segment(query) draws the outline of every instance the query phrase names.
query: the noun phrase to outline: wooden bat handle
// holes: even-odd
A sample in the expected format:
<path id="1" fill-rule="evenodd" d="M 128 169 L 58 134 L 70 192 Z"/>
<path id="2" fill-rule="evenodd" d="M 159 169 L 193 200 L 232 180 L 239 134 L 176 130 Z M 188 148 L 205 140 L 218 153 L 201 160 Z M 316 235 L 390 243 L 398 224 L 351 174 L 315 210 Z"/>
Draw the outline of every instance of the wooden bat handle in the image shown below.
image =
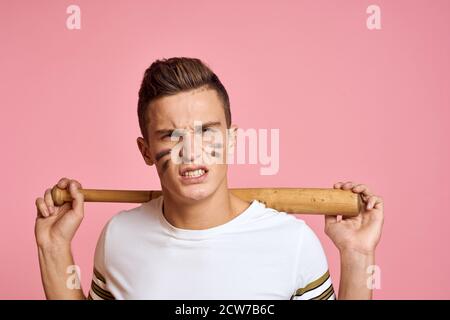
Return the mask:
<path id="1" fill-rule="evenodd" d="M 360 195 L 349 190 L 333 189 L 311 188 L 245 188 L 241 189 L 230 189 L 233 194 L 242 199 L 249 202 L 256 199 L 263 203 L 268 207 L 284 212 L 290 213 L 335 215 L 356 216 L 361 212 L 364 203 Z M 86 202 L 111 202 L 134 203 L 141 203 L 149 201 L 160 196 L 163 192 L 159 191 L 117 190 L 80 189 Z M 72 198 L 68 190 L 58 188 L 56 185 L 52 190 L 52 197 L 55 204 L 59 206 L 66 202 L 72 201 Z"/>

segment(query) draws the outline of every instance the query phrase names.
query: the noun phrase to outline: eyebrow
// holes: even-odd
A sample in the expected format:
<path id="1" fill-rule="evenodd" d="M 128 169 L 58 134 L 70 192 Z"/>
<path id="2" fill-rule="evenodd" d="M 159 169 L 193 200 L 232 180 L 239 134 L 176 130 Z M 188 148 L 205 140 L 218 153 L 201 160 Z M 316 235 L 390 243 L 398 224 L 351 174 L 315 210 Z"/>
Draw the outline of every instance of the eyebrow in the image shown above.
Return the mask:
<path id="1" fill-rule="evenodd" d="M 220 126 L 221 124 L 221 122 L 219 121 L 211 121 L 203 123 L 202 123 L 201 127 L 209 127 Z M 173 132 L 176 129 L 172 128 L 170 129 L 160 129 L 155 131 L 156 134 L 160 135 Z"/>

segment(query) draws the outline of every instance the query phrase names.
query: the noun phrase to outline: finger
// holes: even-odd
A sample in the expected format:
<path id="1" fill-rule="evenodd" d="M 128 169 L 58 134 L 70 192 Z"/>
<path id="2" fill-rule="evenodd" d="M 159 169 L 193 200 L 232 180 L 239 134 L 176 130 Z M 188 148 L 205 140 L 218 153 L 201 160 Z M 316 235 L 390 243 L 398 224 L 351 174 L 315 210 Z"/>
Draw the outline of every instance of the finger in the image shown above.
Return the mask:
<path id="1" fill-rule="evenodd" d="M 341 188 L 341 187 L 343 183 L 344 182 L 337 182 L 339 183 L 335 183 L 333 187 L 338 189 Z"/>
<path id="2" fill-rule="evenodd" d="M 325 215 L 325 225 L 326 227 L 331 225 L 332 224 L 337 222 L 337 216 L 333 215 Z"/>
<path id="3" fill-rule="evenodd" d="M 377 209 L 381 209 L 381 211 L 384 207 L 383 199 L 380 197 L 379 196 L 376 202 L 375 201 L 374 208 Z"/>
<path id="4" fill-rule="evenodd" d="M 61 207 L 60 206 L 57 214 L 59 215 L 63 214 L 67 212 L 71 209 L 72 209 L 72 203 L 70 202 L 65 202 Z"/>
<path id="5" fill-rule="evenodd" d="M 58 181 L 57 186 L 62 189 L 68 188 L 67 187 L 68 185 L 70 181 L 71 180 L 65 177 L 62 178 Z"/>
<path id="6" fill-rule="evenodd" d="M 78 185 L 81 185 L 75 181 L 70 182 L 69 190 L 71 195 L 73 199 L 72 203 L 72 207 L 75 212 L 78 213 L 83 214 L 84 198 L 83 194 L 78 190 Z"/>
<path id="7" fill-rule="evenodd" d="M 48 217 L 50 215 L 46 205 L 43 198 L 39 197 L 41 198 L 37 198 L 35 202 L 37 209 L 43 217 Z"/>
<path id="8" fill-rule="evenodd" d="M 360 191 L 358 192 L 367 191 L 368 189 L 368 187 L 366 185 L 362 184 L 358 184 L 356 185 L 351 189 L 354 191 Z"/>
<path id="9" fill-rule="evenodd" d="M 44 218 L 44 217 L 41 213 L 39 209 L 35 209 L 37 210 L 37 214 L 36 217 L 37 219 Z"/>
<path id="10" fill-rule="evenodd" d="M 62 189 L 65 189 L 69 187 L 69 186 L 72 181 L 75 182 L 78 188 L 82 188 L 81 183 L 74 179 L 70 179 L 63 177 L 65 178 L 61 178 L 57 184 L 58 187 Z"/>
<path id="11" fill-rule="evenodd" d="M 348 182 L 347 182 L 343 184 L 342 189 L 347 190 L 351 189 L 354 185 L 354 183 L 350 181 Z"/>
<path id="12" fill-rule="evenodd" d="M 72 179 L 71 182 L 75 183 L 75 184 L 77 188 L 82 188 L 82 187 L 81 183 L 74 179 Z"/>
<path id="13" fill-rule="evenodd" d="M 354 216 L 350 216 L 344 215 L 342 216 L 342 220 L 357 220 L 363 218 L 363 217 L 360 212 L 358 215 Z"/>
<path id="14" fill-rule="evenodd" d="M 44 197 L 44 201 L 48 209 L 50 214 L 54 214 L 55 212 L 54 204 L 51 193 L 51 189 L 47 189 L 45 192 Z"/>
<path id="15" fill-rule="evenodd" d="M 369 210 L 373 209 L 375 204 L 378 200 L 378 197 L 373 195 L 369 197 L 366 205 L 366 209 Z"/>
<path id="16" fill-rule="evenodd" d="M 372 193 L 366 185 L 362 184 L 355 185 L 352 189 L 353 192 L 360 193 L 366 197 L 369 197 L 373 195 Z M 366 200 L 365 198 L 364 200 Z"/>
<path id="17" fill-rule="evenodd" d="M 45 217 L 41 211 L 38 207 L 37 203 L 36 204 L 36 209 L 37 213 L 36 218 L 38 219 L 45 218 Z M 37 202 L 37 198 L 36 201 Z"/>

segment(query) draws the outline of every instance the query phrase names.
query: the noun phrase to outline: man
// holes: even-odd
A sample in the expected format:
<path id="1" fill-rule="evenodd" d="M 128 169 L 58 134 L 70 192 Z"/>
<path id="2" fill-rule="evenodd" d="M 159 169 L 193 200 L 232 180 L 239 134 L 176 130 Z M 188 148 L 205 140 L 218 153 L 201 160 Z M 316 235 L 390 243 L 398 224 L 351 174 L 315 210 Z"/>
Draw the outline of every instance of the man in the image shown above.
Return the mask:
<path id="1" fill-rule="evenodd" d="M 86 297 L 81 289 L 67 289 L 67 267 L 75 264 L 71 252 L 71 241 L 83 218 L 84 212 L 83 196 L 79 191 L 81 183 L 63 177 L 57 185 L 69 190 L 74 201 L 55 208 L 49 188 L 36 202 L 38 213 L 35 230 L 43 285 L 47 299 L 334 299 L 335 295 L 322 246 L 313 232 L 303 221 L 285 213 L 276 211 L 255 200 L 249 204 L 230 193 L 227 182 L 227 155 L 235 148 L 237 127 L 232 124 L 228 94 L 217 76 L 201 60 L 188 58 L 173 58 L 155 61 L 146 71 L 139 92 L 138 115 L 142 136 L 136 140 L 146 165 L 155 165 L 161 182 L 162 196 L 132 209 L 120 212 L 107 223 L 98 240 L 94 261 L 94 271 L 91 289 Z M 334 187 L 362 194 L 366 207 L 359 216 L 346 219 L 325 217 L 325 231 L 339 249 L 341 258 L 341 277 L 338 299 L 371 299 L 373 290 L 367 285 L 367 268 L 374 264 L 375 248 L 380 238 L 383 221 L 383 204 L 381 198 L 373 195 L 365 185 L 339 182 Z M 201 148 L 194 141 L 201 142 Z"/>

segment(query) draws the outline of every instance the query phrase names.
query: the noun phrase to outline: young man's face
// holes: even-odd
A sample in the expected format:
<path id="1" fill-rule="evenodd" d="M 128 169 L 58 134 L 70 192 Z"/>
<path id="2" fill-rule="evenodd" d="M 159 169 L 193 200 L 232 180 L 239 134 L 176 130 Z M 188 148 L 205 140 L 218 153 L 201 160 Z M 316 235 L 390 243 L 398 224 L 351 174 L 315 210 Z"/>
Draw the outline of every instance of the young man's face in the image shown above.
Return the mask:
<path id="1" fill-rule="evenodd" d="M 170 192 L 171 196 L 182 201 L 197 200 L 203 199 L 211 195 L 220 187 L 226 187 L 226 176 L 227 172 L 226 157 L 227 143 L 232 148 L 235 140 L 235 130 L 231 130 L 231 135 L 227 138 L 227 128 L 225 114 L 222 103 L 215 90 L 203 87 L 194 90 L 160 98 L 152 102 L 148 109 L 148 145 L 142 138 L 138 138 L 138 144 L 147 164 L 156 166 L 163 190 Z"/>

